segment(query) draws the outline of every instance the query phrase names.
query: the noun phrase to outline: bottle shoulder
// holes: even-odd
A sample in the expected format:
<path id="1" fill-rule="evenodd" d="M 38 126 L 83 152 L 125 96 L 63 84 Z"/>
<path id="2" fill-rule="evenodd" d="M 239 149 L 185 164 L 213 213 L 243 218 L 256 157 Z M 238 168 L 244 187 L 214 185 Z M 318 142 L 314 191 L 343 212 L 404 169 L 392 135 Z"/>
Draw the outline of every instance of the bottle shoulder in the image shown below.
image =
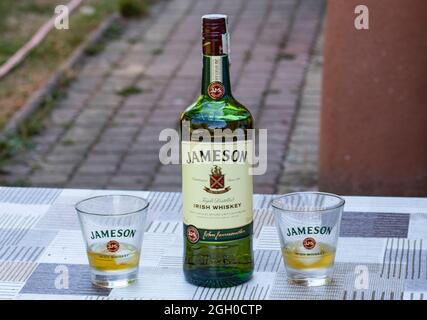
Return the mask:
<path id="1" fill-rule="evenodd" d="M 247 121 L 251 123 L 254 121 L 249 110 L 242 104 L 233 97 L 230 96 L 218 101 L 212 100 L 202 95 L 181 114 L 181 120 L 186 120 L 194 122 L 199 122 L 224 121 L 228 122 L 237 121 Z"/>

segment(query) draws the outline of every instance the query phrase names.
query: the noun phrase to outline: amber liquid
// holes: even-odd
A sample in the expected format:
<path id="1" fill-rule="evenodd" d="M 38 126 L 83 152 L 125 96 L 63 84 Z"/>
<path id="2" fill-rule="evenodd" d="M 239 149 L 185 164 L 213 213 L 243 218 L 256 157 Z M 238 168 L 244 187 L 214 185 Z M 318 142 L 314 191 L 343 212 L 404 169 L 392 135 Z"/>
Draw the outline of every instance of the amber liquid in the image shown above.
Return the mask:
<path id="1" fill-rule="evenodd" d="M 282 254 L 286 265 L 291 268 L 299 270 L 310 269 L 326 269 L 332 267 L 334 262 L 335 256 L 335 249 L 327 245 L 322 243 L 318 243 L 313 251 L 301 248 L 301 244 L 294 243 L 289 245 L 282 249 Z"/>
<path id="2" fill-rule="evenodd" d="M 109 252 L 106 244 L 95 244 L 90 247 L 88 251 L 89 264 L 93 268 L 99 271 L 117 271 L 136 268 L 139 262 L 139 253 L 137 249 L 132 245 L 124 243 L 120 243 L 120 248 L 115 252 Z"/>

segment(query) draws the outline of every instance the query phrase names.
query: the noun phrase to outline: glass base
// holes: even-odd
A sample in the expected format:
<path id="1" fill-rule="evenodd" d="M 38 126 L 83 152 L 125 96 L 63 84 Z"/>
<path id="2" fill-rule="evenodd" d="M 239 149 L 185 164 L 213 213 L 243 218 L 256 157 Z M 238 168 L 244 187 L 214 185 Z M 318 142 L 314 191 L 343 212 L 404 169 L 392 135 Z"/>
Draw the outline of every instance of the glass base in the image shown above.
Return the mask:
<path id="1" fill-rule="evenodd" d="M 118 271 L 104 272 L 92 269 L 91 280 L 92 284 L 98 287 L 107 288 L 120 288 L 128 286 L 136 281 L 138 276 L 138 270 L 136 267 L 135 269 L 123 271 Z"/>
<path id="2" fill-rule="evenodd" d="M 329 277 L 319 278 L 292 278 L 288 277 L 288 283 L 291 284 L 297 285 L 310 287 L 313 286 L 321 286 L 330 284 L 333 280 Z"/>
<path id="3" fill-rule="evenodd" d="M 207 276 L 197 275 L 197 271 L 189 272 L 185 272 L 185 277 L 186 281 L 194 285 L 203 287 L 214 288 L 223 288 L 237 286 L 246 282 L 250 280 L 252 276 L 252 272 L 242 273 L 237 274 L 228 276 L 221 276 L 223 277 L 213 275 Z"/>

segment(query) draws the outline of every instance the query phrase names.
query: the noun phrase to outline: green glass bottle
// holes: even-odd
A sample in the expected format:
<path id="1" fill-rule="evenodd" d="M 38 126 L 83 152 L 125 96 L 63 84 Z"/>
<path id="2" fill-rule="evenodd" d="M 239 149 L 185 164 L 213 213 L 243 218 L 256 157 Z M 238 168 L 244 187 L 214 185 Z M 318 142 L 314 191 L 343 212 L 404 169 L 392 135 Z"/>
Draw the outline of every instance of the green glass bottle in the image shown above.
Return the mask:
<path id="1" fill-rule="evenodd" d="M 228 19 L 226 15 L 210 14 L 202 17 L 203 52 L 203 72 L 201 96 L 182 113 L 181 120 L 182 139 L 181 143 L 182 161 L 184 240 L 184 273 L 187 281 L 196 285 L 210 287 L 226 287 L 238 285 L 250 279 L 253 272 L 252 238 L 253 218 L 252 205 L 253 183 L 249 168 L 252 155 L 252 139 L 247 130 L 253 129 L 253 120 L 249 111 L 231 95 L 229 68 L 229 48 Z"/>

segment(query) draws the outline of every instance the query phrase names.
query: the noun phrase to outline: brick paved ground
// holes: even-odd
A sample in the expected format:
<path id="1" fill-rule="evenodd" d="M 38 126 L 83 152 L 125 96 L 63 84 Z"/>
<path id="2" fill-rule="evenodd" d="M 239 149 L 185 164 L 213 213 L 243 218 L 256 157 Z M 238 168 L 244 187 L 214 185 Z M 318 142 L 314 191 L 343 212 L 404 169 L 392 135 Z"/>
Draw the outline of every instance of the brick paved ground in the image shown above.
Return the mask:
<path id="1" fill-rule="evenodd" d="M 300 191 L 317 190 L 317 174 L 319 134 L 321 87 L 322 63 L 322 54 L 321 50 L 322 44 L 322 37 L 319 37 L 317 44 L 312 56 L 306 75 L 305 83 L 301 92 L 301 100 L 294 124 L 284 162 L 284 169 L 280 178 L 279 186 L 277 191 L 280 193 L 286 193 Z"/>
<path id="2" fill-rule="evenodd" d="M 255 192 L 270 193 L 277 192 L 289 136 L 300 100 L 307 67 L 309 63 L 312 47 L 316 40 L 323 16 L 324 2 L 320 0 L 171 0 L 161 2 L 154 6 L 148 19 L 131 22 L 120 39 L 112 41 L 100 55 L 89 58 L 68 91 L 67 97 L 60 101 L 46 122 L 46 129 L 33 139 L 35 148 L 17 156 L 9 165 L 3 168 L 4 174 L 0 179 L 10 183 L 27 183 L 34 186 L 43 186 L 126 189 L 141 189 L 177 191 L 181 188 L 180 166 L 162 166 L 158 159 L 158 152 L 162 143 L 158 142 L 159 131 L 167 127 L 176 128 L 179 115 L 195 98 L 199 91 L 201 71 L 200 16 L 212 12 L 221 12 L 230 15 L 232 46 L 232 85 L 235 96 L 252 110 L 258 128 L 269 128 L 269 160 L 267 174 L 255 178 Z M 142 92 L 124 97 L 116 93 L 131 85 L 141 88 Z"/>

